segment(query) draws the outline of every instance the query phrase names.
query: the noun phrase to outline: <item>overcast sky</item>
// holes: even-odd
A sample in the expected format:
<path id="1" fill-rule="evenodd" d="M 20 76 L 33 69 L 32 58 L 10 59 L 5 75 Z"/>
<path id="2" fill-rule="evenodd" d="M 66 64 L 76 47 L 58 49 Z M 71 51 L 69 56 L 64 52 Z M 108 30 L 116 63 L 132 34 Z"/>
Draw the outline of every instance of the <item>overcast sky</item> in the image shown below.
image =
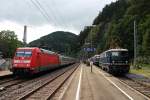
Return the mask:
<path id="1" fill-rule="evenodd" d="M 19 40 L 22 40 L 23 36 L 23 26 L 26 25 L 28 26 L 27 42 L 29 42 L 41 37 L 52 32 L 59 30 L 68 31 L 72 32 L 78 35 L 80 31 L 84 29 L 84 25 L 85 26 L 91 25 L 94 19 L 106 4 L 111 4 L 109 3 L 113 2 L 117 0 L 0 0 L 0 5 L 1 3 L 0 10 L 0 30 L 10 30 L 15 31 L 15 32 L 18 36 Z M 35 3 L 38 4 L 37 1 L 40 3 L 42 14 L 40 11 L 40 9 L 35 6 Z M 47 15 L 42 13 L 45 13 L 46 11 Z M 48 16 L 49 17 L 44 17 L 44 16 Z"/>

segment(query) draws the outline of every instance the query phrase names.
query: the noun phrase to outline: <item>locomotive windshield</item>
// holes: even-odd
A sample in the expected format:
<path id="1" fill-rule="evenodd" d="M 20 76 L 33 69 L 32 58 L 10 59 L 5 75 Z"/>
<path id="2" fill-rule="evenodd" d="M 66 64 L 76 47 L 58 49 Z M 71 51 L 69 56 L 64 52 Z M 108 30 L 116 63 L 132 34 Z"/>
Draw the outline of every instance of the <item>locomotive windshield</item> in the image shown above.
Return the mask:
<path id="1" fill-rule="evenodd" d="M 128 52 L 124 51 L 114 51 L 110 54 L 113 54 L 110 56 L 115 57 L 127 57 L 128 56 Z"/>
<path id="2" fill-rule="evenodd" d="M 17 57 L 30 57 L 32 55 L 32 51 L 17 51 L 16 54 Z"/>
<path id="3" fill-rule="evenodd" d="M 117 60 L 118 59 L 123 60 L 127 60 L 128 58 L 128 52 L 126 51 L 112 51 L 111 54 L 111 58 L 115 60 L 116 59 Z"/>

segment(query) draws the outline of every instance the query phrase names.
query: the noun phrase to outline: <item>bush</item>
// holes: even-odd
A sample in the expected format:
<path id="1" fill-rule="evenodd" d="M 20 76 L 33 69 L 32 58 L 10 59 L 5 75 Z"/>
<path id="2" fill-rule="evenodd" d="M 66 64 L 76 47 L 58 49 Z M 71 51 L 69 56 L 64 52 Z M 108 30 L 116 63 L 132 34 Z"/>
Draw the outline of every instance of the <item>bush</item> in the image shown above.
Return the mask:
<path id="1" fill-rule="evenodd" d="M 150 56 L 140 56 L 142 57 L 138 57 L 136 60 L 137 64 L 150 64 Z"/>

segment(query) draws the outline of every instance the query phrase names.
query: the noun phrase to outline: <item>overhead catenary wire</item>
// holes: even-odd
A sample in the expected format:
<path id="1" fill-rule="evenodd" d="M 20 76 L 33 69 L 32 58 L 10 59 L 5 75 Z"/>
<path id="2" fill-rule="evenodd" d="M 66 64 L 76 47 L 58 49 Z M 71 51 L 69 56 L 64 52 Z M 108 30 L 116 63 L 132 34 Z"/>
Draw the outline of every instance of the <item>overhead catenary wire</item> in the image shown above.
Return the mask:
<path id="1" fill-rule="evenodd" d="M 56 11 L 57 11 L 58 16 L 59 14 L 59 19 L 60 17 L 63 22 L 70 22 L 65 20 L 67 19 L 70 19 L 70 16 L 66 16 L 69 18 L 67 18 L 64 16 L 62 16 L 62 10 L 64 9 L 61 9 L 61 10 L 57 8 L 54 6 L 55 10 Z M 66 25 L 64 26 L 68 28 L 69 27 L 75 28 L 73 27 L 75 26 L 71 23 L 67 23 L 69 24 L 63 23 Z M 55 0 L 51 0 L 51 1 L 55 6 L 56 4 Z"/>
<path id="2" fill-rule="evenodd" d="M 50 5 L 49 8 L 50 6 L 53 11 L 54 9 L 54 13 L 56 11 L 57 12 L 56 16 L 59 21 L 61 22 L 65 29 L 68 27 L 68 26 L 65 21 L 66 21 L 64 17 L 63 15 L 62 17 L 62 14 L 60 10 L 61 9 L 59 9 L 55 6 L 51 7 Z M 55 1 L 51 0 L 51 4 L 56 5 Z"/>
<path id="3" fill-rule="evenodd" d="M 42 15 L 46 20 L 49 24 L 53 24 L 50 22 L 53 22 L 55 26 L 61 26 L 65 29 L 69 28 L 68 27 L 68 26 L 72 26 L 73 29 L 73 25 L 72 24 L 68 24 L 68 25 L 65 23 L 66 19 L 65 21 L 66 17 L 65 19 L 63 15 L 62 17 L 62 14 L 61 14 L 59 9 L 54 6 L 53 7 L 49 6 L 46 4 L 44 5 L 47 5 L 52 14 L 49 15 L 49 14 L 45 8 L 41 3 L 41 2 L 38 1 L 40 0 L 28 0 L 31 1 L 32 4 L 39 10 Z M 52 0 L 51 3 L 55 4 L 56 3 Z M 53 16 L 50 16 L 51 15 Z"/>
<path id="4" fill-rule="evenodd" d="M 46 4 L 45 4 L 49 10 L 50 10 L 54 17 L 59 23 L 61 25 L 64 27 L 68 27 L 67 26 L 64 21 L 61 15 L 57 9 L 56 9 L 55 5 L 51 0 L 51 4 L 54 6 L 50 6 Z M 56 12 L 56 13 L 55 14 L 55 12 Z"/>
<path id="5" fill-rule="evenodd" d="M 55 16 L 53 17 L 54 16 L 50 16 L 50 15 L 55 15 L 53 14 L 48 15 L 50 14 L 48 13 L 39 1 L 40 0 L 35 0 L 35 1 L 41 8 L 49 18 L 50 18 L 55 22 L 56 26 L 59 26 L 59 24 L 56 19 Z"/>
<path id="6" fill-rule="evenodd" d="M 51 4 L 54 6 L 49 6 L 46 4 L 45 4 L 49 9 L 49 11 L 50 9 L 52 14 L 50 15 L 53 15 L 55 21 L 57 21 L 58 26 L 63 26 L 65 30 L 66 29 L 67 29 L 69 25 L 68 25 L 65 23 L 66 19 L 65 21 L 66 17 L 65 19 L 63 15 L 62 17 L 62 13 L 60 13 L 60 11 L 55 5 L 57 4 L 52 0 L 51 0 Z M 35 0 L 38 4 L 44 11 L 45 12 L 47 11 L 45 9 L 39 1 L 40 0 Z M 49 16 L 49 15 L 47 12 L 46 14 Z M 74 26 L 72 25 L 70 24 L 70 26 Z M 56 12 L 56 13 L 55 14 L 55 12 Z"/>
<path id="7" fill-rule="evenodd" d="M 50 17 L 46 11 L 37 0 L 30 0 L 31 2 L 40 12 L 49 24 L 52 24 L 51 21 L 52 20 L 55 26 L 56 25 L 57 27 L 57 23 L 54 21 L 56 20 L 54 20 Z"/>

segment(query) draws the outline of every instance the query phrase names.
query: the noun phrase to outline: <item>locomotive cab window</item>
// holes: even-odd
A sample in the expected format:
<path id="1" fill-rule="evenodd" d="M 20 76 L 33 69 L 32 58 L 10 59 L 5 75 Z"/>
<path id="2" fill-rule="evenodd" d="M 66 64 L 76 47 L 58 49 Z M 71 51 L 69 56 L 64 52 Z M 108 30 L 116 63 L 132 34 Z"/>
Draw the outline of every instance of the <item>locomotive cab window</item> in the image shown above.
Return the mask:
<path id="1" fill-rule="evenodd" d="M 17 57 L 30 57 L 32 55 L 32 51 L 17 51 L 16 54 Z"/>
<path id="2" fill-rule="evenodd" d="M 29 57 L 33 54 L 32 53 L 31 51 L 25 51 L 25 55 L 23 56 L 27 57 Z"/>
<path id="3" fill-rule="evenodd" d="M 121 56 L 119 57 L 124 57 L 128 56 L 128 52 L 124 51 L 113 51 L 111 54 L 112 57 L 116 57 Z"/>
<path id="4" fill-rule="evenodd" d="M 116 56 L 114 57 L 119 56 L 119 52 L 112 52 L 112 56 Z"/>

